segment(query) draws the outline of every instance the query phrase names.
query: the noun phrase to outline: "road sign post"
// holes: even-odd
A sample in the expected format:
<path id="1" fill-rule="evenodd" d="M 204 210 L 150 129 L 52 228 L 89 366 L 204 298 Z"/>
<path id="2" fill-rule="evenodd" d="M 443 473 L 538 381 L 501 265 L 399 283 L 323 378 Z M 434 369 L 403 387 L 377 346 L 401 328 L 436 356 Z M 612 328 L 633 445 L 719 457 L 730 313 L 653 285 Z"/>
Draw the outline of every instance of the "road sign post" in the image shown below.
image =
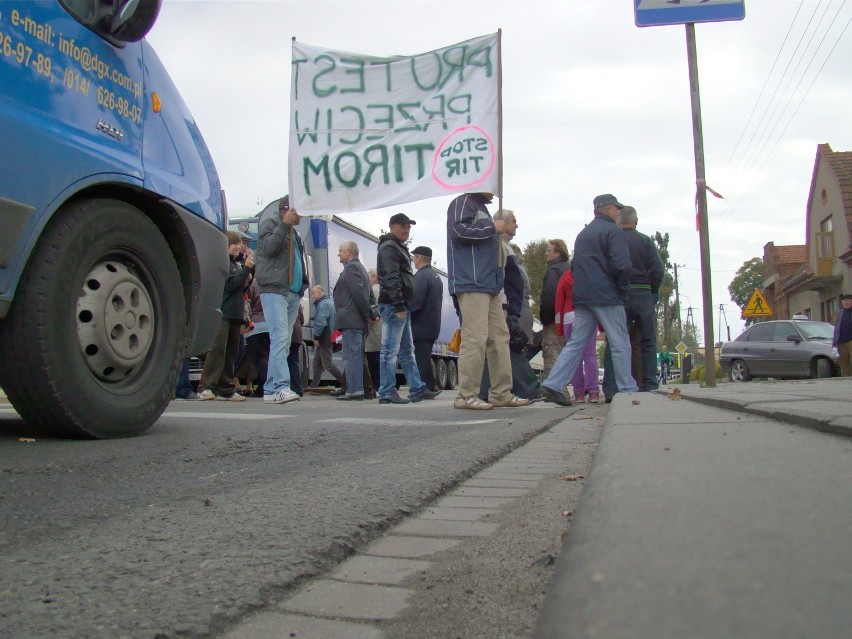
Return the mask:
<path id="1" fill-rule="evenodd" d="M 705 170 L 698 73 L 694 23 L 744 19 L 745 12 L 744 0 L 634 0 L 635 22 L 638 27 L 685 24 L 693 127 L 696 180 L 696 212 L 699 234 L 704 318 L 705 362 L 711 363 L 705 367 L 705 387 L 715 387 L 715 350 L 713 339 L 712 296 Z"/>

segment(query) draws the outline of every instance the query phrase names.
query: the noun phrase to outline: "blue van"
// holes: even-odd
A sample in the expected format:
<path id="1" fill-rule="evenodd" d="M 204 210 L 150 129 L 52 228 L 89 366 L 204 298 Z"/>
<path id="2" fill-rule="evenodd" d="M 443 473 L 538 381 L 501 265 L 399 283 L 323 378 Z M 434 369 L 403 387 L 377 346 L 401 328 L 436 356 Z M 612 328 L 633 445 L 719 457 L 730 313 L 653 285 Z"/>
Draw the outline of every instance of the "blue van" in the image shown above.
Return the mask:
<path id="1" fill-rule="evenodd" d="M 210 154 L 191 114 L 151 46 L 143 39 L 157 19 L 162 0 L 3 0 L 0 9 L 0 237 L 0 386 L 25 421 L 41 434 L 83 437 L 119 437 L 139 434 L 156 421 L 172 397 L 183 357 L 207 351 L 215 336 L 227 263 L 227 214 L 220 182 Z"/>

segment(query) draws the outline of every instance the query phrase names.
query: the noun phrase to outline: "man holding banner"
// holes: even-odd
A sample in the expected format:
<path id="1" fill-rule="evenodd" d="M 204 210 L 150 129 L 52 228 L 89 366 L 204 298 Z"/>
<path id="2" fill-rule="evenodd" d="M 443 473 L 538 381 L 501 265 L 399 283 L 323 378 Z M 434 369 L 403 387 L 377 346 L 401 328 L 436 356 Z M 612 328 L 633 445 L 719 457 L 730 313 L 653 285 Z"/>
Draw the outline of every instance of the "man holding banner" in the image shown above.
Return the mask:
<path id="1" fill-rule="evenodd" d="M 504 232 L 505 220 L 493 220 L 486 205 L 491 202 L 493 195 L 489 193 L 466 193 L 454 199 L 449 206 L 447 215 L 449 292 L 456 298 L 461 315 L 461 347 L 458 358 L 459 394 L 454 403 L 456 409 L 489 410 L 495 407 L 515 407 L 530 404 L 529 400 L 512 396 L 512 380 L 509 344 L 509 333 L 500 295 L 504 285 L 504 259 L 502 255 L 500 233 Z M 491 384 L 487 402 L 478 397 L 487 354 Z"/>

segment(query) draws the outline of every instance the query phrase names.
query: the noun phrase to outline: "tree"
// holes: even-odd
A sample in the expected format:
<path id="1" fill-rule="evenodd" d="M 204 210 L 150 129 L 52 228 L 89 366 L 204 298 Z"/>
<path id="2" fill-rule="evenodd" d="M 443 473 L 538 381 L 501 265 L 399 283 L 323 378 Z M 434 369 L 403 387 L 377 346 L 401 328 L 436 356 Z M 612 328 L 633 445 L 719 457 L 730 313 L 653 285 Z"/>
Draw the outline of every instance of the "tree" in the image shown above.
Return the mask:
<path id="1" fill-rule="evenodd" d="M 763 288 L 763 261 L 759 256 L 747 261 L 738 269 L 734 278 L 729 285 L 728 289 L 732 300 L 744 311 L 754 291 Z M 747 327 L 754 322 L 754 318 L 746 318 L 745 323 Z"/>
<path id="2" fill-rule="evenodd" d="M 661 234 L 658 230 L 653 237 L 665 270 L 662 282 L 659 289 L 659 298 L 657 306 L 658 338 L 658 343 L 667 345 L 671 348 L 673 341 L 672 330 L 675 318 L 679 316 L 680 311 L 673 300 L 674 286 L 674 278 L 672 274 L 673 265 L 670 261 L 668 248 L 669 238 L 669 233 Z M 678 339 L 674 343 L 679 342 L 682 336 L 678 335 Z"/>
<path id="3" fill-rule="evenodd" d="M 525 267 L 530 281 L 531 297 L 533 301 L 533 314 L 537 319 L 539 312 L 539 307 L 541 290 L 544 274 L 547 269 L 548 264 L 545 254 L 548 244 L 548 240 L 544 239 L 539 239 L 528 242 L 524 248 Z"/>

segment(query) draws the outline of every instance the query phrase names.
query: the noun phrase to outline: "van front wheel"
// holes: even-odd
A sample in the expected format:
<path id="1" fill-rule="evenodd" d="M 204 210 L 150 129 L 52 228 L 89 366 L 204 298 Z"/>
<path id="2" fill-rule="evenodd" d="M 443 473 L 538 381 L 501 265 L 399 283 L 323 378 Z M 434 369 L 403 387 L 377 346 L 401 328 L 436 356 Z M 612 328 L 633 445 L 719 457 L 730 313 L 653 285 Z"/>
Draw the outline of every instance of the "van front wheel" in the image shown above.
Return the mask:
<path id="1" fill-rule="evenodd" d="M 4 355 L 0 368 L 0 382 L 14 407 L 29 424 L 42 434 L 81 437 L 120 437 L 138 435 L 155 422 L 170 401 L 184 354 L 186 330 L 186 312 L 180 275 L 168 243 L 157 227 L 138 208 L 117 200 L 93 199 L 77 201 L 55 215 L 30 257 L 7 317 L 0 324 L 0 346 Z"/>

